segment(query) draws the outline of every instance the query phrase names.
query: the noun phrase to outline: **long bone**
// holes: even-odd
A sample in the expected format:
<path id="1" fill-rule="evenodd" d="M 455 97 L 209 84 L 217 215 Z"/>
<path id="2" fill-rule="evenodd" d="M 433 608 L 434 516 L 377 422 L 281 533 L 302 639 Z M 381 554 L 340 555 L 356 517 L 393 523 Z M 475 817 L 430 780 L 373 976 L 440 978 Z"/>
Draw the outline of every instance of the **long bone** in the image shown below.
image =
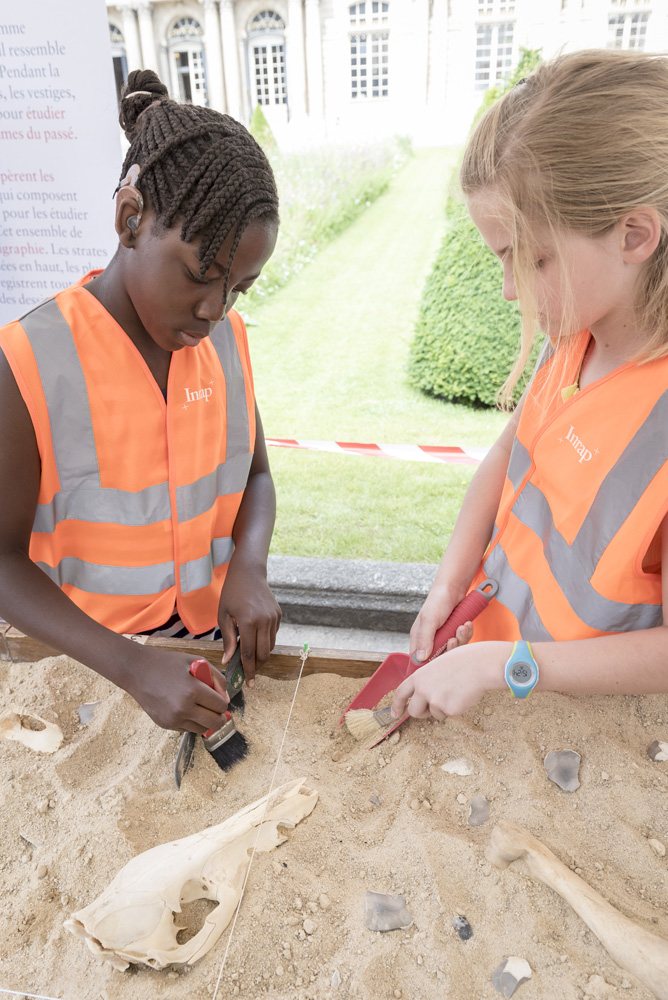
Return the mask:
<path id="1" fill-rule="evenodd" d="M 161 969 L 172 963 L 192 965 L 211 949 L 231 919 L 240 898 L 252 851 L 268 851 L 284 842 L 288 837 L 282 830 L 291 829 L 313 810 L 319 794 L 305 787 L 303 778 L 287 783 L 247 806 L 220 824 L 180 840 L 160 845 L 138 855 L 125 865 L 97 900 L 65 920 L 64 928 L 84 940 L 93 955 L 123 972 L 131 962 Z M 198 933 L 183 944 L 178 941 L 179 927 L 175 920 L 183 905 L 204 898 L 219 904 L 206 917 Z"/>
<path id="2" fill-rule="evenodd" d="M 493 829 L 490 844 L 486 852 L 487 858 L 498 867 L 506 867 L 516 859 L 525 858 L 532 875 L 559 894 L 574 910 L 593 932 L 615 962 L 638 979 L 660 1000 L 668 1000 L 668 942 L 638 925 L 618 911 L 590 886 L 559 861 L 545 845 L 517 824 L 501 819 Z"/>

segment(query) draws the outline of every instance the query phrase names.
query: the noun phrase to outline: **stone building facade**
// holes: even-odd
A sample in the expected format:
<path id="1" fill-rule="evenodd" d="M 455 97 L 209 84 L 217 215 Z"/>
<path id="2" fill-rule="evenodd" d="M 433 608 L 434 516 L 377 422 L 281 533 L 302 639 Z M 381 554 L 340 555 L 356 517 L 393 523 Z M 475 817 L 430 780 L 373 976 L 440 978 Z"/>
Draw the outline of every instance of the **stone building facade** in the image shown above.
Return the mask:
<path id="1" fill-rule="evenodd" d="M 506 77 L 517 61 L 520 47 L 541 49 L 544 56 L 587 47 L 621 47 L 668 53 L 668 0 L 357 0 L 176 0 L 107 0 L 112 55 L 118 89 L 130 68 L 155 68 L 175 97 L 216 107 L 247 123 L 256 104 L 260 104 L 283 148 L 300 148 L 312 143 L 348 141 L 399 134 L 409 135 L 416 144 L 452 144 L 462 142 L 484 90 Z"/>

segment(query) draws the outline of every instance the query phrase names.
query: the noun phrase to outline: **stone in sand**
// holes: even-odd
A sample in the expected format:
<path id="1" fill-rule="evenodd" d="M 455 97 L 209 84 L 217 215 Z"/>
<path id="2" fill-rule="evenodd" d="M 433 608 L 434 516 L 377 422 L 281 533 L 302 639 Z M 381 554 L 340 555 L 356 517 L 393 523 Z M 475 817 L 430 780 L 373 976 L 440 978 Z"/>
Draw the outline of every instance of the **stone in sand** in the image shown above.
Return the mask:
<path id="1" fill-rule="evenodd" d="M 668 743 L 659 741 L 654 741 L 648 748 L 648 754 L 651 759 L 656 762 L 668 761 Z"/>
<path id="2" fill-rule="evenodd" d="M 474 796 L 471 803 L 467 820 L 467 825 L 474 826 L 480 826 L 488 820 L 489 816 L 489 804 L 487 800 L 484 796 Z"/>
<path id="3" fill-rule="evenodd" d="M 388 895 L 367 890 L 365 901 L 365 922 L 368 929 L 383 932 L 399 929 L 406 929 L 412 925 L 413 919 L 406 907 L 405 897 Z"/>
<path id="4" fill-rule="evenodd" d="M 92 703 L 85 703 L 77 708 L 77 712 L 81 725 L 87 725 L 92 721 L 96 707 L 101 703 L 99 702 Z"/>
<path id="5" fill-rule="evenodd" d="M 444 772 L 461 776 L 469 776 L 473 771 L 472 763 L 465 758 L 460 758 L 448 761 L 441 766 L 441 768 Z"/>
<path id="6" fill-rule="evenodd" d="M 530 966 L 526 960 L 515 956 L 510 956 L 502 962 L 492 974 L 492 982 L 495 988 L 508 1000 L 522 983 L 530 979 L 532 974 Z"/>
<path id="7" fill-rule="evenodd" d="M 469 939 L 473 936 L 473 931 L 466 917 L 462 915 L 455 915 L 452 920 L 452 925 L 457 932 L 461 940 L 465 941 Z"/>
<path id="8" fill-rule="evenodd" d="M 578 775 L 581 757 L 577 752 L 567 749 L 559 751 L 551 751 L 545 756 L 544 765 L 549 778 L 563 790 L 569 792 L 575 791 L 580 785 Z"/>

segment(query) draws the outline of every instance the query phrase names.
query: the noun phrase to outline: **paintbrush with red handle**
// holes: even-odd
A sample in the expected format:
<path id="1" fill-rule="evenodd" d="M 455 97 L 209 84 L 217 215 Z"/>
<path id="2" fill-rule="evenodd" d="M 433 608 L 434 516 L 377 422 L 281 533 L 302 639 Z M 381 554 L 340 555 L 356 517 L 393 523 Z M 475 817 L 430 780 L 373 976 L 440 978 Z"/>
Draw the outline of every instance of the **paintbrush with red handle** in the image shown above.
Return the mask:
<path id="1" fill-rule="evenodd" d="M 244 736 L 236 728 L 234 721 L 230 712 L 226 711 L 224 724 L 217 730 L 210 730 L 202 735 L 203 741 L 206 748 L 220 768 L 225 772 L 248 755 L 248 744 Z M 210 665 L 205 659 L 199 659 L 190 664 L 190 673 L 197 679 L 213 688 L 213 679 Z"/>
<path id="2" fill-rule="evenodd" d="M 436 632 L 431 653 L 425 662 L 417 662 L 415 654 L 392 653 L 385 659 L 362 689 L 346 708 L 339 721 L 340 726 L 345 720 L 353 736 L 359 740 L 373 739 L 367 749 L 384 739 L 409 718 L 408 713 L 398 720 L 391 719 L 390 707 L 373 712 L 374 708 L 390 691 L 394 691 L 404 680 L 421 667 L 444 652 L 448 641 L 455 636 L 458 627 L 475 618 L 488 604 L 499 588 L 495 581 L 486 579 L 454 608 L 447 620 Z"/>

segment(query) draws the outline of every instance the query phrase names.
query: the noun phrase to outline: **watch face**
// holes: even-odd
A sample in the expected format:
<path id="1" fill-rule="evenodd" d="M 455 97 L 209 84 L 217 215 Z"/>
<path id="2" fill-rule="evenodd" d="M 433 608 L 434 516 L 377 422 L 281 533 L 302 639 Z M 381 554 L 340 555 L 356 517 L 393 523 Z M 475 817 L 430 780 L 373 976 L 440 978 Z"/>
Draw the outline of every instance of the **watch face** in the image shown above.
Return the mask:
<path id="1" fill-rule="evenodd" d="M 523 661 L 516 661 L 511 667 L 509 673 L 513 681 L 521 685 L 529 683 L 533 678 L 534 674 L 534 670 L 533 666 Z"/>

